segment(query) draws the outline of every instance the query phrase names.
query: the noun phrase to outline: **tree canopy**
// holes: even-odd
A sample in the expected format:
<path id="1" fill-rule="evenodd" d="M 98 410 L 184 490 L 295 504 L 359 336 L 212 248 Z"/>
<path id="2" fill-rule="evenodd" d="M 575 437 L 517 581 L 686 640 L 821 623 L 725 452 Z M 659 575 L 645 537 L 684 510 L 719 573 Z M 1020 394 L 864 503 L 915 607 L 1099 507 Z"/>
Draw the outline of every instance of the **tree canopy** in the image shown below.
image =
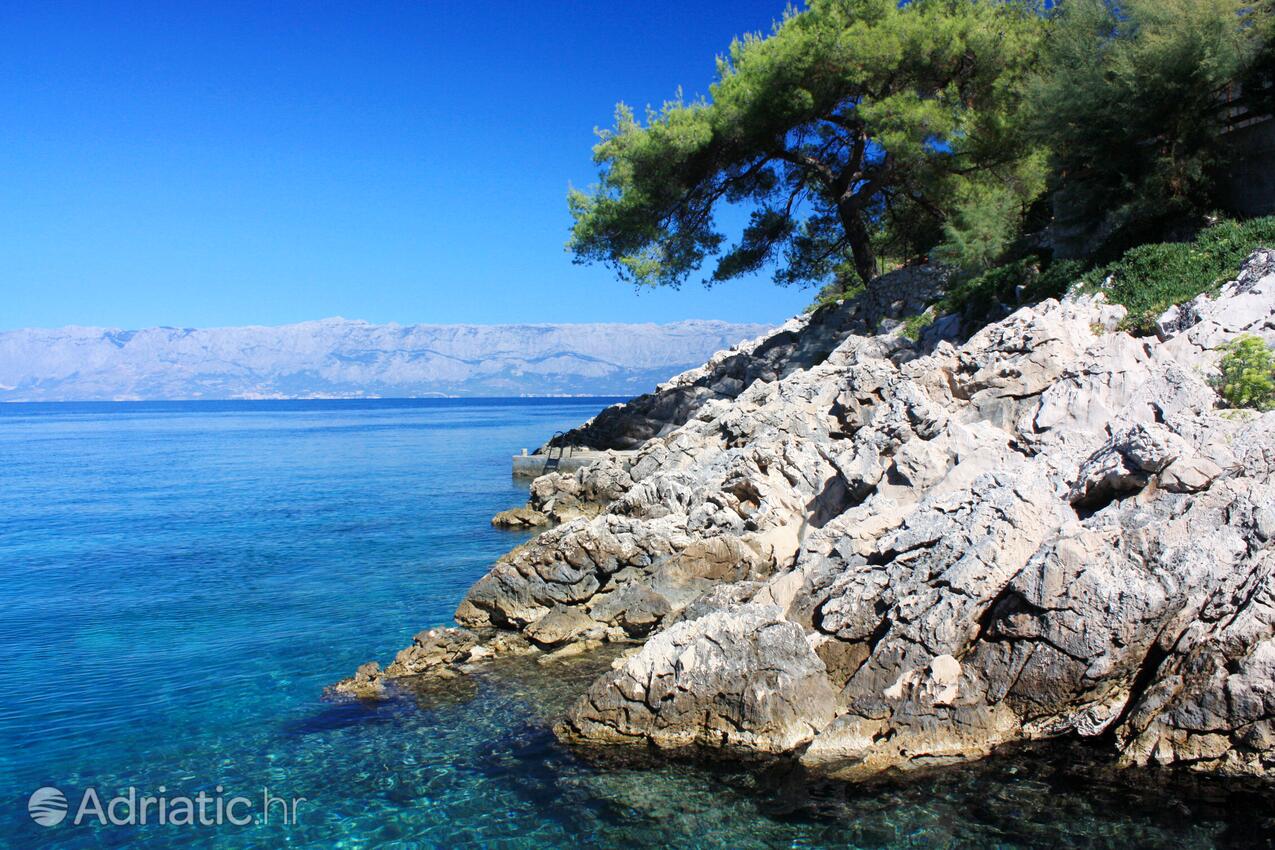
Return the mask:
<path id="1" fill-rule="evenodd" d="M 571 190 L 568 201 L 575 221 L 568 246 L 580 262 L 604 262 L 624 279 L 638 284 L 679 285 L 711 256 L 717 258 L 709 280 L 722 281 L 775 264 L 777 283 L 813 283 L 875 275 L 877 251 L 901 257 L 936 247 L 971 265 L 992 260 L 1011 239 L 1026 208 L 1044 189 L 1047 156 L 1030 142 L 1020 120 L 1026 81 L 1037 55 L 1044 19 L 1034 3 L 978 0 L 811 0 L 806 10 L 789 12 L 768 37 L 750 35 L 733 42 L 707 98 L 686 102 L 680 96 L 641 118 L 621 103 L 612 129 L 602 132 L 593 153 L 601 178 L 589 191 Z M 746 206 L 751 216 L 738 239 L 728 241 L 716 221 L 722 205 Z"/>
<path id="2" fill-rule="evenodd" d="M 1032 87 L 1033 122 L 1041 142 L 1054 151 L 1055 208 L 1063 222 L 1092 227 L 1152 226 L 1173 218 L 1210 211 L 1214 202 L 1213 171 L 1226 155 L 1224 94 L 1230 85 L 1254 69 L 1264 49 L 1270 62 L 1270 0 L 1119 0 L 1065 0 L 1057 6 L 1042 52 L 1041 70 Z"/>

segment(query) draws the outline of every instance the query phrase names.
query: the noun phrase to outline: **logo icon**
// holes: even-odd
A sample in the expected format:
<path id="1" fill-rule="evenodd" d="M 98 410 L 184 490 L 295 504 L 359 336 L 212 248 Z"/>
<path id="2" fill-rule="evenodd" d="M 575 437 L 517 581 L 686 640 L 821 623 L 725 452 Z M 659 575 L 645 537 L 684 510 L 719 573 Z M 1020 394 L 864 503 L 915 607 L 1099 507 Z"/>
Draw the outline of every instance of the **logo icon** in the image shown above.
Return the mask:
<path id="1" fill-rule="evenodd" d="M 65 795 L 58 788 L 46 786 L 38 789 L 30 797 L 28 803 L 28 810 L 32 819 L 38 824 L 45 827 L 52 827 L 61 823 L 66 816 L 68 807 Z"/>

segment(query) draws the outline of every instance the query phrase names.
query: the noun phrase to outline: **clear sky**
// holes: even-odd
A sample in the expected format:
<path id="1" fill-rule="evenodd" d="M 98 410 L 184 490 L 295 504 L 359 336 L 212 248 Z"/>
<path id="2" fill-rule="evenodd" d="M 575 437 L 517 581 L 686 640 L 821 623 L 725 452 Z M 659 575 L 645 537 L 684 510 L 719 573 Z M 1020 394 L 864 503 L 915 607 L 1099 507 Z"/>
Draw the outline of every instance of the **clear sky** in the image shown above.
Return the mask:
<path id="1" fill-rule="evenodd" d="M 0 328 L 75 324 L 123 327 L 276 324 L 338 315 L 380 322 L 669 321 L 692 317 L 776 322 L 802 309 L 814 293 L 776 287 L 763 277 L 704 289 L 696 278 L 680 290 L 636 293 L 600 267 L 574 266 L 563 247 L 567 235 L 566 188 L 593 182 L 593 127 L 609 125 L 615 101 L 656 105 L 682 85 L 689 96 L 708 90 L 715 56 L 740 32 L 766 30 L 783 11 L 784 0 L 561 0 L 532 3 L 494 0 L 389 2 L 61 2 L 4 3 L 0 15 Z"/>

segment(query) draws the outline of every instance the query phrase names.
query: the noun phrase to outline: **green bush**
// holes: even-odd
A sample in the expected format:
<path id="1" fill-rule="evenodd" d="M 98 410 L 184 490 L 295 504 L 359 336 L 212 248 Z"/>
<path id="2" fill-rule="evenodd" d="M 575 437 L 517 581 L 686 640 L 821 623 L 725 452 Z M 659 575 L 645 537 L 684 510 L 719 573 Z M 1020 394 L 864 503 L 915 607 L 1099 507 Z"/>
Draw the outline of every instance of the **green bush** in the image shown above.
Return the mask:
<path id="1" fill-rule="evenodd" d="M 1220 363 L 1221 374 L 1215 382 L 1215 388 L 1229 407 L 1268 410 L 1275 409 L 1275 354 L 1262 339 L 1251 335 L 1242 335 L 1218 348 L 1225 353 Z"/>
<path id="2" fill-rule="evenodd" d="M 1030 304 L 1049 298 L 1061 298 L 1071 285 L 1081 278 L 1084 267 L 1079 261 L 1064 260 L 1047 263 L 1042 257 L 1029 256 L 959 280 L 936 305 L 936 315 L 959 313 L 967 323 L 980 324 L 999 318 L 998 312 L 1003 308 L 1013 308 L 1020 304 Z"/>
<path id="3" fill-rule="evenodd" d="M 1078 281 L 1085 292 L 1103 291 L 1109 301 L 1125 306 L 1129 313 L 1122 327 L 1134 333 L 1152 333 L 1156 319 L 1168 308 L 1217 289 L 1236 274 L 1244 260 L 1259 246 L 1275 246 L 1275 216 L 1242 221 L 1222 221 L 1203 230 L 1191 242 L 1143 244 L 1126 252 L 1116 262 L 1094 267 L 1081 260 L 1053 260 L 1033 254 L 980 272 L 957 277 L 946 294 L 934 304 L 929 318 L 958 313 L 970 328 L 995 320 L 1020 304 L 1032 304 L 1051 297 L 1060 298 Z M 809 310 L 857 294 L 857 289 L 846 293 L 834 284 L 825 288 Z M 922 316 L 912 316 L 905 331 L 915 338 L 923 328 Z"/>
<path id="4" fill-rule="evenodd" d="M 810 313 L 830 304 L 836 304 L 860 294 L 865 288 L 862 283 L 856 280 L 852 281 L 848 279 L 837 279 L 823 286 L 816 295 L 811 304 L 807 306 L 804 312 Z"/>
<path id="5" fill-rule="evenodd" d="M 1084 287 L 1090 291 L 1103 290 L 1111 302 L 1122 304 L 1129 310 L 1124 327 L 1139 334 L 1153 331 L 1155 319 L 1171 306 L 1187 301 L 1203 293 L 1214 291 L 1235 274 L 1243 261 L 1253 250 L 1262 245 L 1275 245 L 1275 217 L 1266 217 L 1243 222 L 1225 221 L 1202 230 L 1193 242 L 1145 244 L 1129 250 L 1117 261 L 1091 270 L 1085 277 Z"/>
<path id="6" fill-rule="evenodd" d="M 903 324 L 903 335 L 909 339 L 916 341 L 920 339 L 921 335 L 928 326 L 932 324 L 937 317 L 933 310 L 927 309 L 921 313 L 905 318 Z"/>
<path id="7" fill-rule="evenodd" d="M 1032 304 L 1048 298 L 1061 298 L 1073 284 L 1080 280 L 1084 270 L 1083 262 L 1069 260 L 1049 262 L 1044 257 L 1032 256 L 1004 263 L 977 274 L 967 273 L 954 279 L 946 294 L 921 312 L 903 319 L 902 334 L 909 339 L 918 340 L 926 328 L 941 316 L 955 314 L 960 316 L 966 331 L 971 332 L 1002 317 L 1021 304 Z"/>

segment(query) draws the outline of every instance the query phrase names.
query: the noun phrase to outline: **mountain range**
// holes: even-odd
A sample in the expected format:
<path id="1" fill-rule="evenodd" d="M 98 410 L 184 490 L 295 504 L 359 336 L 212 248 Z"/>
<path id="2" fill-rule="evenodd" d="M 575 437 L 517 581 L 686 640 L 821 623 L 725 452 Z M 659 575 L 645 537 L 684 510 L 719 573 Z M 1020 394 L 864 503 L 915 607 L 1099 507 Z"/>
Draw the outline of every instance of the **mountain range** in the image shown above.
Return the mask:
<path id="1" fill-rule="evenodd" d="M 257 326 L 199 329 L 160 327 L 136 330 L 71 327 L 0 332 L 0 401 L 132 400 L 563 395 L 628 395 L 645 391 L 675 374 L 703 362 L 712 353 L 765 332 L 767 325 L 697 320 L 657 324 L 396 325 L 334 318 L 273 327 Z"/>

